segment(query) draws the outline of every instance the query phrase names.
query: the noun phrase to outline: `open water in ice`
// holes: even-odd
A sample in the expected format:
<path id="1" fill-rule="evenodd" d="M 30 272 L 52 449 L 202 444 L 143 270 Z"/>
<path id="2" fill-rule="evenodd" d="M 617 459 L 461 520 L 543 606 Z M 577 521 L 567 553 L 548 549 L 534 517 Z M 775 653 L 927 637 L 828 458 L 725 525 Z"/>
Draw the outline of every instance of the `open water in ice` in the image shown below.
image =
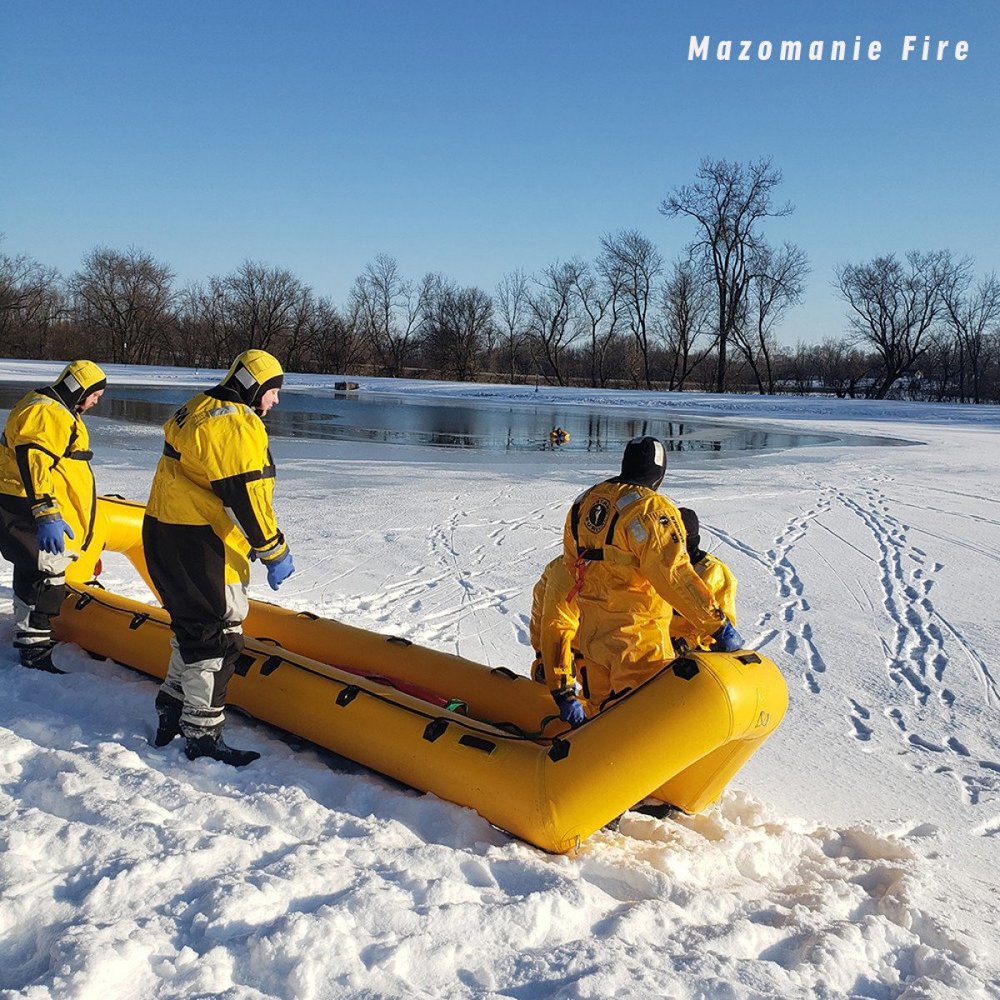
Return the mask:
<path id="1" fill-rule="evenodd" d="M 773 451 L 828 444 L 884 445 L 902 443 L 891 439 L 832 432 L 828 434 L 798 433 L 743 421 L 717 422 L 690 419 L 668 409 L 590 407 L 579 404 L 536 404 L 498 400 L 451 400 L 359 391 L 335 392 L 283 389 L 280 403 L 265 419 L 270 435 L 446 447 L 490 451 L 536 451 L 550 449 L 550 432 L 558 426 L 569 432 L 570 440 L 559 449 L 618 453 L 633 436 L 648 434 L 661 438 L 670 452 Z M 161 424 L 193 394 L 192 387 L 121 384 L 106 393 L 93 414 L 125 422 Z M 24 384 L 0 383 L 0 407 L 9 408 L 25 393 Z"/>

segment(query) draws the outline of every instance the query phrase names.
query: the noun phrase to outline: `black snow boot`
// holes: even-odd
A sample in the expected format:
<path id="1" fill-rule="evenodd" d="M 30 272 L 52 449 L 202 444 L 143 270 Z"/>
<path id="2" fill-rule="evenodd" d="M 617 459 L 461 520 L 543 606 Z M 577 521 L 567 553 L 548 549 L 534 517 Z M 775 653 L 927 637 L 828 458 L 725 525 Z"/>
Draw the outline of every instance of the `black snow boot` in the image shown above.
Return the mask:
<path id="1" fill-rule="evenodd" d="M 656 800 L 646 799 L 632 807 L 630 811 L 643 815 L 659 819 L 664 819 L 679 812 L 676 807 L 668 803 Z"/>
<path id="2" fill-rule="evenodd" d="M 237 767 L 245 766 L 260 757 L 259 752 L 239 750 L 226 745 L 220 733 L 186 737 L 185 754 L 189 760 L 195 760 L 199 758 L 206 757 Z"/>
<path id="3" fill-rule="evenodd" d="M 158 727 L 152 743 L 157 747 L 163 747 L 169 744 L 176 736 L 181 735 L 180 722 L 183 706 L 181 702 L 168 693 L 162 691 L 157 694 L 155 705 L 158 715 Z"/>
<path id="4" fill-rule="evenodd" d="M 21 665 L 25 667 L 55 674 L 65 674 L 66 672 L 55 666 L 51 658 L 55 643 L 40 643 L 35 645 L 19 648 L 19 656 Z"/>

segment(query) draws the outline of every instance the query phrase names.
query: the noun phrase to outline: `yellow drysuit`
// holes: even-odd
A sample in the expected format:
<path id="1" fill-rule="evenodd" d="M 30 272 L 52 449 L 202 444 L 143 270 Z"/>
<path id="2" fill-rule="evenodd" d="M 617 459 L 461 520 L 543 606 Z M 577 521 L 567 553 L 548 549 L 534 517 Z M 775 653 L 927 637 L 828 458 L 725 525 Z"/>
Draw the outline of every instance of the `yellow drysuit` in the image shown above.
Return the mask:
<path id="1" fill-rule="evenodd" d="M 577 668 L 589 715 L 647 679 L 674 656 L 670 640 L 670 623 L 675 608 L 702 634 L 711 635 L 723 625 L 723 613 L 692 566 L 686 548 L 684 528 L 676 506 L 665 496 L 643 486 L 611 480 L 593 486 L 576 500 L 566 519 L 564 530 L 564 562 L 576 581 L 580 623 L 575 646 L 583 656 Z"/>
<path id="2" fill-rule="evenodd" d="M 10 412 L 0 444 L 0 492 L 7 496 L 23 498 L 28 501 L 32 515 L 40 519 L 57 513 L 74 530 L 74 540 L 68 540 L 69 548 L 82 549 L 88 544 L 92 533 L 96 503 L 94 478 L 90 464 L 92 457 L 87 429 L 80 415 L 47 389 L 30 391 Z"/>

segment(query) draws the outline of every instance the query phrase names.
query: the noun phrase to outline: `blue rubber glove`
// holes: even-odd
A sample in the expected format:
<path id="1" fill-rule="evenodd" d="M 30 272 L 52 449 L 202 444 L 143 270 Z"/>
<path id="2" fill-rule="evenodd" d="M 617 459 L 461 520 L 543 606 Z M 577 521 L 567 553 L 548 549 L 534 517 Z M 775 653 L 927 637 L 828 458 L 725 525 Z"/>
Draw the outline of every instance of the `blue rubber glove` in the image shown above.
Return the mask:
<path id="1" fill-rule="evenodd" d="M 710 651 L 734 652 L 744 648 L 745 644 L 744 639 L 731 623 L 727 620 L 723 626 L 712 636 L 713 642 Z"/>
<path id="2" fill-rule="evenodd" d="M 267 577 L 268 583 L 272 590 L 277 591 L 283 581 L 287 579 L 295 570 L 294 563 L 290 551 L 286 551 L 284 555 L 274 561 L 266 563 Z"/>
<path id="3" fill-rule="evenodd" d="M 37 543 L 40 550 L 50 554 L 62 554 L 65 550 L 64 534 L 72 540 L 75 536 L 73 530 L 63 519 L 57 517 L 51 520 L 40 521 L 37 525 Z"/>
<path id="4" fill-rule="evenodd" d="M 559 696 L 553 696 L 559 711 L 560 719 L 575 728 L 587 720 L 583 706 L 572 692 L 568 692 Z"/>

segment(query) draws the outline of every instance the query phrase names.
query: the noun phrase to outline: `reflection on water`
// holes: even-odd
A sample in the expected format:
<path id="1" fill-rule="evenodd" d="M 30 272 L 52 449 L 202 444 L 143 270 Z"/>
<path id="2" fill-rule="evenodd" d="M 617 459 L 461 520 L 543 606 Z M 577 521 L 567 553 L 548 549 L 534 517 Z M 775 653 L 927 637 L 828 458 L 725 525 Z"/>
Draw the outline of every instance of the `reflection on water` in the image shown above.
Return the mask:
<path id="1" fill-rule="evenodd" d="M 576 450 L 619 452 L 630 438 L 648 434 L 660 438 L 671 452 L 774 450 L 851 441 L 860 444 L 893 443 L 887 440 L 840 434 L 789 433 L 740 424 L 729 425 L 680 419 L 666 411 L 657 414 L 616 409 L 600 410 L 577 406 L 513 404 L 492 400 L 472 404 L 463 400 L 426 399 L 418 396 L 285 390 L 281 394 L 281 403 L 265 418 L 270 435 L 410 444 L 492 451 Z M 101 400 L 94 415 L 128 422 L 161 424 L 193 394 L 191 387 L 124 385 L 113 387 Z M 24 385 L 0 384 L 0 407 L 9 408 L 26 392 Z M 570 442 L 560 445 L 550 443 L 550 432 L 557 426 L 569 431 Z"/>

